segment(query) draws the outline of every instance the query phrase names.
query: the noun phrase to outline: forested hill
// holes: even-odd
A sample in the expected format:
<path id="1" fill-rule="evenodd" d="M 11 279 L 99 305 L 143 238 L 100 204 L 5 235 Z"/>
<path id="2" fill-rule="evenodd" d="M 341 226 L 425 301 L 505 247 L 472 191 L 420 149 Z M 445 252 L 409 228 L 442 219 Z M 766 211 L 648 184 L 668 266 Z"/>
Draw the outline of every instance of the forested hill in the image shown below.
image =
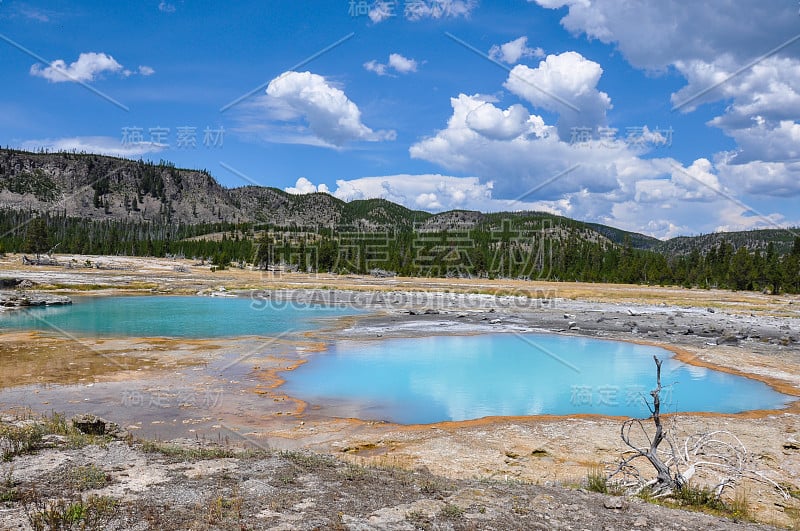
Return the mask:
<path id="1" fill-rule="evenodd" d="M 585 223 L 544 213 L 504 213 L 484 214 L 473 211 L 452 211 L 436 214 L 412 210 L 383 199 L 374 199 L 345 202 L 328 194 L 293 195 L 272 187 L 247 186 L 229 189 L 222 186 L 205 170 L 180 169 L 165 160 L 158 164 L 91 154 L 61 153 L 34 153 L 0 148 L 0 209 L 42 213 L 53 216 L 133 223 L 192 225 L 263 223 L 278 226 L 351 228 L 370 229 L 385 227 L 430 230 L 460 229 L 478 227 L 502 230 L 503 223 L 517 223 L 520 218 L 546 218 L 561 226 L 569 227 L 591 240 L 608 240 L 616 244 L 674 254 L 688 254 L 695 249 L 703 253 L 725 241 L 737 247 L 765 250 L 771 241 L 779 254 L 788 253 L 793 242 L 792 232 L 783 230 L 763 230 L 676 238 L 666 241 L 596 223 Z"/>
<path id="2" fill-rule="evenodd" d="M 51 250 L 89 254 L 172 255 L 211 260 L 220 268 L 233 262 L 261 267 L 289 267 L 301 270 L 365 273 L 376 269 L 410 275 L 499 277 L 612 282 L 637 282 L 800 292 L 800 239 L 794 230 L 765 230 L 675 238 L 665 241 L 611 227 L 539 212 L 485 213 L 457 210 L 435 214 L 412 210 L 383 199 L 343 201 L 328 194 L 291 195 L 277 188 L 252 186 L 229 189 L 220 185 L 207 171 L 179 169 L 166 162 L 156 164 L 89 154 L 26 152 L 0 148 L 0 250 L 39 253 Z"/>

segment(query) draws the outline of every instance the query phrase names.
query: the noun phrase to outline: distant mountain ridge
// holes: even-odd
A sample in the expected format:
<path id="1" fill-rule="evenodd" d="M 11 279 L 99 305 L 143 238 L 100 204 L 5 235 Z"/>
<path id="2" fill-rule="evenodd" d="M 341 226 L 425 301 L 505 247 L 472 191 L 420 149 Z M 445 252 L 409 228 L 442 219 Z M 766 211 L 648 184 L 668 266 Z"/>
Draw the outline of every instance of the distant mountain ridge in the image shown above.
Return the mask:
<path id="1" fill-rule="evenodd" d="M 0 209 L 41 212 L 97 220 L 166 223 L 192 225 L 218 223 L 257 223 L 286 226 L 374 229 L 381 228 L 429 230 L 462 230 L 479 227 L 501 230 L 505 223 L 519 224 L 544 220 L 586 240 L 599 241 L 669 254 L 688 254 L 695 249 L 703 253 L 726 240 L 734 246 L 764 250 L 771 241 L 779 253 L 789 252 L 793 239 L 793 231 L 781 229 L 761 230 L 679 237 L 664 241 L 645 235 L 595 223 L 588 223 L 540 212 L 483 213 L 474 211 L 456 210 L 435 214 L 410 209 L 384 199 L 371 199 L 346 202 L 325 193 L 294 195 L 273 187 L 247 186 L 229 189 L 222 186 L 205 170 L 179 169 L 167 162 L 157 164 L 93 154 L 59 153 L 36 153 L 0 148 Z"/>

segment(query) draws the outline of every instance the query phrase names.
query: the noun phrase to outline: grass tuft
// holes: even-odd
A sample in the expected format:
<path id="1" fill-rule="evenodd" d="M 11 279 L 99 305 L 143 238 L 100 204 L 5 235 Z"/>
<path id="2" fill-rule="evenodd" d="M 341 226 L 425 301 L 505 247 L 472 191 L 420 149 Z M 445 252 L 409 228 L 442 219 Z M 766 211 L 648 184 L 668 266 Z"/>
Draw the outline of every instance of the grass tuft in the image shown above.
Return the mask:
<path id="1" fill-rule="evenodd" d="M 609 487 L 608 478 L 603 467 L 599 465 L 591 466 L 587 472 L 586 485 L 587 490 L 604 494 L 609 494 Z"/>
<path id="2" fill-rule="evenodd" d="M 0 425 L 0 450 L 2 450 L 2 461 L 10 461 L 16 456 L 31 453 L 38 449 L 42 442 L 45 432 L 41 425 L 33 423 L 29 423 L 21 425 L 4 424 Z"/>
<path id="3" fill-rule="evenodd" d="M 48 500 L 39 496 L 35 491 L 31 491 L 23 498 L 23 507 L 29 524 L 34 531 L 57 530 L 97 530 L 106 529 L 108 525 L 117 515 L 119 511 L 119 502 L 113 498 L 106 496 L 90 496 L 86 498 L 79 496 L 73 500 L 63 499 Z"/>
<path id="4" fill-rule="evenodd" d="M 111 477 L 99 467 L 93 464 L 77 466 L 68 469 L 66 475 L 66 483 L 72 489 L 80 491 L 94 489 L 99 489 L 106 486 L 111 483 Z"/>
<path id="5" fill-rule="evenodd" d="M 148 440 L 144 440 L 140 442 L 142 451 L 146 453 L 157 453 L 172 458 L 186 461 L 199 460 L 205 460 L 236 457 L 241 455 L 231 448 L 219 447 L 188 447 L 156 441 Z"/>
<path id="6" fill-rule="evenodd" d="M 440 512 L 440 516 L 447 519 L 458 519 L 464 516 L 465 510 L 457 505 L 451 503 L 446 505 L 442 508 Z"/>

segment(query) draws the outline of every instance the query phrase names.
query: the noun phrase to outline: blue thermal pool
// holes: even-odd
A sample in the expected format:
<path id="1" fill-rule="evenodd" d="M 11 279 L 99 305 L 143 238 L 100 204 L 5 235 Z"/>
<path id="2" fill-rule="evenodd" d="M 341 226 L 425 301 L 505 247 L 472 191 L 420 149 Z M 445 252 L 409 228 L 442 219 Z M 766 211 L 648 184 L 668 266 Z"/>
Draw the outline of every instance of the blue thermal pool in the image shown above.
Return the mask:
<path id="1" fill-rule="evenodd" d="M 667 350 L 632 343 L 565 336 L 533 334 L 493 334 L 469 336 L 441 336 L 373 341 L 342 341 L 334 343 L 326 353 L 316 354 L 305 364 L 294 370 L 283 373 L 285 392 L 337 416 L 415 424 L 465 420 L 493 416 L 596 414 L 619 416 L 649 416 L 644 398 L 655 385 L 654 354 L 665 360 L 662 369 L 662 411 L 735 413 L 749 410 L 782 408 L 795 399 L 757 381 L 675 361 Z"/>
<path id="2" fill-rule="evenodd" d="M 130 296 L 126 297 L 75 297 L 72 305 L 0 313 L 0 332 L 11 329 L 36 330 L 94 336 L 205 338 L 248 336 L 270 336 L 318 329 L 323 319 L 352 315 L 360 312 L 348 308 L 297 301 L 281 301 L 232 297 L 162 296 Z"/>

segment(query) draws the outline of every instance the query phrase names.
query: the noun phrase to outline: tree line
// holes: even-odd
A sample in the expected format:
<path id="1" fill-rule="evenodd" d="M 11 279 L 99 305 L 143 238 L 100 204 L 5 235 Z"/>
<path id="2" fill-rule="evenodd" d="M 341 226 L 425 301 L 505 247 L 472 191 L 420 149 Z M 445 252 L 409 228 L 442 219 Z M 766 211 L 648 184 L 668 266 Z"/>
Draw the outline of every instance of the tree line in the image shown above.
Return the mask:
<path id="1" fill-rule="evenodd" d="M 694 249 L 687 254 L 665 254 L 633 247 L 627 237 L 620 246 L 601 238 L 592 238 L 575 227 L 529 226 L 523 231 L 484 225 L 462 230 L 415 230 L 403 228 L 371 231 L 323 228 L 311 230 L 244 223 L 177 224 L 106 220 L 100 221 L 55 214 L 38 214 L 4 209 L 0 214 L 0 250 L 42 254 L 54 248 L 61 253 L 166 257 L 173 256 L 208 261 L 218 267 L 251 264 L 261 268 L 285 267 L 301 271 L 364 274 L 377 271 L 406 276 L 505 278 L 539 280 L 622 283 L 764 291 L 772 293 L 800 293 L 800 237 L 795 237 L 789 252 L 779 253 L 772 242 L 763 249 L 750 249 L 723 241 L 704 252 Z"/>

